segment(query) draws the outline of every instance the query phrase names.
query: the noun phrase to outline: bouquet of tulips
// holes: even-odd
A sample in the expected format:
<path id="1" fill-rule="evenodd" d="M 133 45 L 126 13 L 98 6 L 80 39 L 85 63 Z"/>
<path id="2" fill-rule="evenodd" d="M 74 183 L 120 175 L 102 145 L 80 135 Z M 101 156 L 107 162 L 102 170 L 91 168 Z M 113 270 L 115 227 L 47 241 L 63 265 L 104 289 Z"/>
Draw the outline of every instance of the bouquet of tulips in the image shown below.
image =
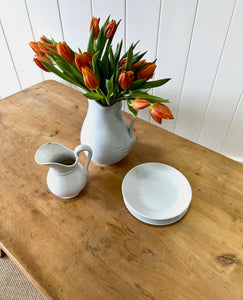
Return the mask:
<path id="1" fill-rule="evenodd" d="M 149 110 L 152 118 L 161 125 L 162 119 L 174 119 L 170 109 L 162 103 L 169 101 L 160 97 L 152 95 L 148 93 L 150 89 L 163 85 L 171 79 L 150 80 L 154 73 L 156 66 L 155 62 L 147 62 L 143 58 L 146 53 L 134 52 L 137 43 L 131 45 L 127 52 L 121 56 L 123 41 L 117 44 L 115 51 L 113 51 L 112 44 L 113 37 L 121 20 L 117 24 L 115 20 L 109 21 L 109 16 L 101 28 L 99 25 L 99 19 L 93 17 L 90 24 L 90 34 L 87 51 L 83 53 L 79 48 L 77 52 L 73 51 L 65 42 L 57 42 L 44 36 L 41 37 L 39 42 L 30 42 L 29 44 L 36 54 L 34 61 L 38 67 L 47 72 L 52 72 L 63 79 L 81 88 L 86 92 L 83 96 L 97 101 L 104 106 L 110 106 L 119 101 L 126 100 L 128 108 L 135 117 L 137 116 L 137 110 L 150 106 Z"/>

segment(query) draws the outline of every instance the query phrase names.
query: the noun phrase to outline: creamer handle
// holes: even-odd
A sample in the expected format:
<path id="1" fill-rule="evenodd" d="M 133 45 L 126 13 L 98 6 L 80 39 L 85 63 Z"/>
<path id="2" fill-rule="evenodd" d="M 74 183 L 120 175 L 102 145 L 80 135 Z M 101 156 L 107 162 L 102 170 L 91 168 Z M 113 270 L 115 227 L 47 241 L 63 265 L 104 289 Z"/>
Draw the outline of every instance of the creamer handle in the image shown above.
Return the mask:
<path id="1" fill-rule="evenodd" d="M 77 146 L 74 150 L 75 155 L 78 156 L 79 156 L 80 152 L 85 151 L 89 152 L 88 153 L 88 156 L 85 167 L 84 169 L 87 174 L 88 172 L 88 168 L 92 155 L 92 149 L 87 145 L 83 145 L 85 144 Z"/>

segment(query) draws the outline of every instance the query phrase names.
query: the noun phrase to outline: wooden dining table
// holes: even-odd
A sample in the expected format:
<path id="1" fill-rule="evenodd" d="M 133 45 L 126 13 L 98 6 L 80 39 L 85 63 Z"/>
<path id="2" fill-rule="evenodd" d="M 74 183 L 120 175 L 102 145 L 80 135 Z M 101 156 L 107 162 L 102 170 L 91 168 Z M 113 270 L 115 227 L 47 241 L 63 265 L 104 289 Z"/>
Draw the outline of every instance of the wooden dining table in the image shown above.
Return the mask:
<path id="1" fill-rule="evenodd" d="M 88 101 L 80 92 L 56 81 L 48 80 L 23 90 L 0 101 L 0 247 L 36 287 L 46 299 L 76 300 L 83 299 L 145 299 L 149 300 L 156 299 L 221 299 L 234 300 L 243 299 L 243 165 L 231 159 L 138 118 L 135 122 L 134 129 L 136 140 L 129 154 L 117 164 L 105 166 L 90 162 L 87 185 L 78 196 L 70 200 L 64 200 L 53 195 L 47 188 L 46 179 L 48 168 L 36 164 L 34 158 L 36 150 L 43 144 L 49 142 L 57 142 L 71 149 L 80 144 L 80 130 L 87 111 Z M 129 213 L 124 204 L 121 188 L 123 177 L 134 167 L 145 162 L 156 162 L 166 164 L 179 170 L 188 180 L 192 189 L 192 200 L 188 211 L 182 219 L 174 224 L 163 226 L 154 226 L 142 222 Z M 85 154 L 81 154 L 79 161 L 84 165 L 86 160 Z M 128 122 L 132 116 L 124 112 Z"/>

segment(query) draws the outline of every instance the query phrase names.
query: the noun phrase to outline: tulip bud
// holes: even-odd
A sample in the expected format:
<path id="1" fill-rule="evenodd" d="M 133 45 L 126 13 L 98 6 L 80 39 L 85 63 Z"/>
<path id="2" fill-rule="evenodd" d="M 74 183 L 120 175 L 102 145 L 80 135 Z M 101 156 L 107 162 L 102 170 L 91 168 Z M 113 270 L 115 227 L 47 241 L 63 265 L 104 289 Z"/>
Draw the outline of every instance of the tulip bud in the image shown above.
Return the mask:
<path id="1" fill-rule="evenodd" d="M 83 67 L 82 69 L 82 73 L 84 78 L 84 82 L 87 87 L 92 90 L 97 90 L 99 86 L 99 81 L 97 77 L 91 69 L 87 67 Z"/>
<path id="2" fill-rule="evenodd" d="M 38 54 L 39 55 L 35 55 L 37 56 L 33 58 L 35 59 L 33 59 L 37 66 L 41 68 L 43 70 L 47 72 L 51 72 L 40 62 L 42 61 L 52 64 L 50 60 L 44 55 Z"/>
<path id="3" fill-rule="evenodd" d="M 72 64 L 73 60 L 73 58 L 69 49 L 66 43 L 64 42 L 59 42 L 56 46 L 57 51 L 60 56 L 61 56 L 67 61 L 71 64 Z"/>
<path id="4" fill-rule="evenodd" d="M 100 29 L 99 28 L 99 24 L 100 18 L 96 19 L 98 18 L 92 17 L 90 24 L 90 33 L 92 29 L 93 26 L 94 28 L 94 39 L 97 39 Z"/>
<path id="5" fill-rule="evenodd" d="M 132 65 L 131 69 L 133 70 L 137 68 L 139 66 L 146 63 L 146 60 L 143 60 L 139 61 L 136 63 Z"/>
<path id="6" fill-rule="evenodd" d="M 153 75 L 154 71 L 156 67 L 156 64 L 154 63 L 149 63 L 146 65 L 138 71 L 137 78 L 139 79 L 143 79 L 147 80 L 151 78 Z"/>
<path id="7" fill-rule="evenodd" d="M 107 26 L 105 31 L 105 35 L 107 39 L 111 39 L 114 35 L 116 31 L 117 26 L 116 25 L 116 21 L 112 20 Z"/>
<path id="8" fill-rule="evenodd" d="M 37 42 L 30 42 L 29 45 L 35 53 L 39 54 L 43 54 L 44 53 L 40 50 L 39 45 Z"/>
<path id="9" fill-rule="evenodd" d="M 40 36 L 40 41 L 42 44 L 38 43 L 39 49 L 44 53 L 49 55 L 53 55 L 52 54 L 47 48 L 42 45 L 43 44 L 49 47 L 50 48 L 55 51 L 57 51 L 56 48 L 56 46 L 50 43 L 46 40 L 44 36 L 42 36 L 41 38 Z"/>
<path id="10" fill-rule="evenodd" d="M 118 82 L 122 89 L 128 89 L 131 85 L 134 79 L 134 72 L 132 71 L 122 71 L 119 77 Z"/>
<path id="11" fill-rule="evenodd" d="M 125 69 L 126 62 L 127 58 L 123 58 L 120 63 L 120 67 L 123 69 Z"/>
<path id="12" fill-rule="evenodd" d="M 161 124 L 163 118 L 164 119 L 174 119 L 174 118 L 169 108 L 165 105 L 161 103 L 155 103 L 151 105 L 149 109 L 151 117 L 158 123 Z"/>
<path id="13" fill-rule="evenodd" d="M 132 107 L 137 110 L 142 109 L 143 109 L 151 104 L 150 103 L 149 101 L 148 101 L 144 98 L 137 98 L 133 100 L 132 103 Z"/>
<path id="14" fill-rule="evenodd" d="M 82 52 L 84 53 L 80 54 L 75 53 L 75 63 L 77 67 L 81 72 L 82 70 L 83 67 L 87 67 L 90 68 L 90 64 L 92 61 L 92 56 L 91 54 L 87 52 Z"/>
<path id="15" fill-rule="evenodd" d="M 45 37 L 46 36 L 41 36 L 40 38 L 40 42 L 43 44 L 48 45 L 53 45 L 47 41 Z"/>

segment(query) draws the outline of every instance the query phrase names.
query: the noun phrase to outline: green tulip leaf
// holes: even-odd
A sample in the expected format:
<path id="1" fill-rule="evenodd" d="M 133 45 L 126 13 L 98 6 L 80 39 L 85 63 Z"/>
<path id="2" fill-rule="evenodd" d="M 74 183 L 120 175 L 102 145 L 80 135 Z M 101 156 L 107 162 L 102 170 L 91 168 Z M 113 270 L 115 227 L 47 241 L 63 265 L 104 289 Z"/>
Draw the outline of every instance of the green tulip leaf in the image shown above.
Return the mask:
<path id="1" fill-rule="evenodd" d="M 95 51 L 94 50 L 94 40 L 95 42 L 94 37 L 94 25 L 91 30 L 89 39 L 88 43 L 87 52 L 88 52 L 92 55 L 93 55 Z"/>
<path id="2" fill-rule="evenodd" d="M 145 89 L 149 89 L 163 85 L 166 83 L 170 80 L 172 79 L 170 78 L 164 78 L 166 79 L 162 79 L 153 81 L 146 82 L 140 85 L 139 88 Z"/>
<path id="3" fill-rule="evenodd" d="M 117 44 L 117 47 L 114 55 L 115 63 L 117 64 L 118 63 L 122 48 L 123 42 L 123 40 L 121 40 L 121 42 Z"/>
<path id="4" fill-rule="evenodd" d="M 96 93 L 84 93 L 86 94 L 82 94 L 87 98 L 93 100 L 101 100 L 105 98 L 105 97 Z"/>
<path id="5" fill-rule="evenodd" d="M 113 88 L 114 84 L 113 85 L 114 80 L 113 82 L 114 78 L 114 73 L 111 78 L 108 80 L 106 80 L 107 95 L 108 98 L 110 98 L 113 92 Z"/>
<path id="6" fill-rule="evenodd" d="M 105 52 L 102 59 L 102 66 L 105 76 L 105 78 L 103 79 L 110 78 L 109 73 L 110 75 L 110 64 L 109 60 L 108 53 L 106 50 Z"/>
<path id="7" fill-rule="evenodd" d="M 128 101 L 127 99 L 127 106 L 130 112 L 131 112 L 134 117 L 136 117 L 138 112 L 136 112 L 138 111 L 134 109 L 130 103 L 129 99 Z"/>
<path id="8" fill-rule="evenodd" d="M 131 91 L 133 92 L 130 92 L 129 96 L 134 99 L 139 97 L 147 99 L 149 102 L 153 103 L 162 102 L 169 103 L 169 100 L 161 98 L 161 97 L 151 95 L 145 92 Z"/>
<path id="9" fill-rule="evenodd" d="M 132 90 L 135 90 L 139 87 L 144 83 L 145 79 L 141 79 L 137 80 L 133 81 L 133 82 L 130 88 L 128 89 Z"/>
<path id="10" fill-rule="evenodd" d="M 114 70 L 115 68 L 115 61 L 113 51 L 111 46 L 109 49 L 110 64 L 111 70 Z"/>
<path id="11" fill-rule="evenodd" d="M 46 56 L 52 63 L 54 66 L 56 63 L 56 59 L 51 55 L 46 54 Z"/>
<path id="12" fill-rule="evenodd" d="M 131 70 L 132 63 L 133 59 L 133 51 L 132 46 L 131 46 L 128 51 L 127 56 L 126 64 L 125 66 L 125 70 L 127 71 Z"/>
<path id="13" fill-rule="evenodd" d="M 142 59 L 147 52 L 146 50 L 145 52 L 144 52 L 140 54 L 140 52 L 134 55 L 134 57 L 133 64 L 134 64 Z"/>

